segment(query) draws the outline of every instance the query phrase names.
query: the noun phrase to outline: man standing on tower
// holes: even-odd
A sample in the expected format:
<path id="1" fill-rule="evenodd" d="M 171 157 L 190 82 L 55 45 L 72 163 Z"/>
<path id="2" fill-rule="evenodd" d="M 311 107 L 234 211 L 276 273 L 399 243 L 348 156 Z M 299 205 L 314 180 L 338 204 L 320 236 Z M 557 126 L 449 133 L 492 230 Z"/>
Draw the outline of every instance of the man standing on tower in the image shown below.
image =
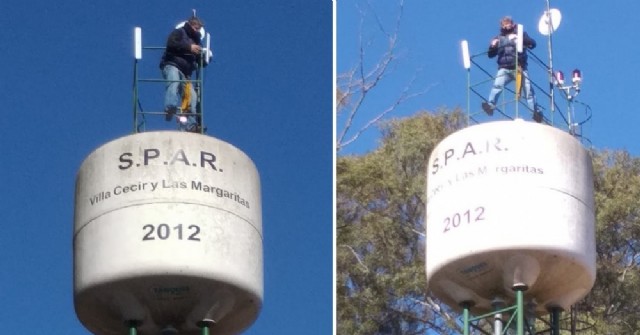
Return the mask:
<path id="1" fill-rule="evenodd" d="M 160 62 L 163 78 L 167 81 L 164 102 L 164 110 L 166 114 L 166 120 L 170 121 L 176 113 L 180 130 L 194 132 L 201 132 L 201 126 L 197 120 L 197 97 L 196 92 L 190 80 L 193 73 L 198 67 L 202 63 L 206 66 L 206 61 L 201 63 L 202 52 L 200 31 L 205 24 L 196 16 L 194 10 L 194 15 L 186 21 L 184 25 L 173 30 L 168 37 L 165 51 Z"/>
<path id="2" fill-rule="evenodd" d="M 488 57 L 491 58 L 497 56 L 498 71 L 487 102 L 482 102 L 482 108 L 487 114 L 492 115 L 495 108 L 497 100 L 504 88 L 504 86 L 514 80 L 516 80 L 516 93 L 519 97 L 521 87 L 524 88 L 524 94 L 528 107 L 533 113 L 533 119 L 537 122 L 542 122 L 543 117 L 542 113 L 538 110 L 535 100 L 534 92 L 528 76 L 527 65 L 527 51 L 517 52 L 517 26 L 511 17 L 505 15 L 500 22 L 500 34 L 491 40 L 488 52 Z M 537 43 L 524 31 L 522 32 L 523 44 L 523 48 L 534 49 Z"/>

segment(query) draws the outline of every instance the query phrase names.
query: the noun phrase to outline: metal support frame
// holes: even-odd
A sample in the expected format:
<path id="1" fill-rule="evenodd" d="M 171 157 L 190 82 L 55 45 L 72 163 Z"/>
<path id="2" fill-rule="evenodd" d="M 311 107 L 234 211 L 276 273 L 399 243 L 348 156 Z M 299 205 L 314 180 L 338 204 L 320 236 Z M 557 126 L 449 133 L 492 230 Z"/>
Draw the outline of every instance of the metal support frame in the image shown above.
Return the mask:
<path id="1" fill-rule="evenodd" d="M 555 94 L 552 98 L 553 102 L 553 107 L 550 114 L 546 116 L 545 123 L 551 126 L 564 130 L 584 143 L 591 145 L 590 139 L 586 137 L 582 127 L 590 121 L 592 117 L 591 107 L 583 102 L 576 100 L 576 96 L 581 92 L 580 83 L 574 83 L 565 85 L 559 83 L 554 76 L 553 82 L 549 92 L 543 92 L 546 94 L 553 93 L 557 88 L 560 96 L 565 97 L 567 102 L 567 109 L 565 114 L 557 105 L 558 98 Z M 466 103 L 467 109 L 466 113 L 467 125 L 475 123 L 482 123 L 481 119 L 474 117 L 477 115 L 484 115 L 483 111 L 473 110 L 471 100 L 474 95 L 486 102 L 486 92 L 479 92 L 478 88 L 486 86 L 488 82 L 493 82 L 495 78 L 494 74 L 488 72 L 476 59 L 481 56 L 486 56 L 487 52 L 483 52 L 478 54 L 468 56 L 468 67 L 465 63 L 466 81 L 467 88 L 466 95 Z M 514 120 L 515 116 L 507 112 L 506 106 L 515 102 L 516 106 L 516 118 L 517 116 L 517 106 L 521 103 L 526 103 L 515 98 L 511 101 L 507 92 L 515 96 L 517 92 L 509 87 L 505 86 L 504 91 L 496 105 L 494 113 L 500 113 L 502 118 Z M 481 72 L 482 76 L 486 78 L 473 82 L 471 67 L 476 74 Z M 584 109 L 584 114 L 578 117 L 576 106 Z M 543 62 L 534 54 L 529 52 L 530 55 L 541 63 Z M 540 89 L 534 82 L 529 79 L 531 84 Z"/>
<path id="2" fill-rule="evenodd" d="M 473 306 L 473 302 L 465 302 L 461 304 L 463 311 L 463 335 L 469 335 L 474 322 L 490 318 L 493 318 L 494 332 L 495 335 L 505 335 L 511 330 L 517 335 L 532 335 L 536 334 L 534 326 L 534 322 L 528 322 L 526 318 L 527 316 L 527 311 L 525 307 L 524 294 L 527 289 L 526 285 L 517 285 L 513 288 L 515 295 L 515 300 L 514 305 L 505 307 L 503 302 L 500 300 L 493 304 L 494 311 L 478 316 L 472 317 L 470 311 Z M 559 321 L 561 310 L 560 308 L 552 308 L 550 311 L 550 335 L 559 335 Z"/>
<path id="3" fill-rule="evenodd" d="M 575 99 L 581 91 L 580 84 L 579 82 L 575 82 L 570 85 L 564 85 L 557 81 L 557 86 L 559 90 L 563 93 L 565 98 L 567 102 L 567 118 L 569 133 L 576 136 L 576 126 L 580 124 L 576 122 L 575 112 L 573 105 Z"/>
<path id="4" fill-rule="evenodd" d="M 158 83 L 179 82 L 190 82 L 194 85 L 194 89 L 196 93 L 196 115 L 192 115 L 196 118 L 196 123 L 199 127 L 199 132 L 204 134 L 204 101 L 203 97 L 204 85 L 204 58 L 210 47 L 207 44 L 206 51 L 200 59 L 196 73 L 195 79 L 171 81 L 163 79 L 144 78 L 140 78 L 139 71 L 139 61 L 141 58 L 141 50 L 160 50 L 164 51 L 166 47 L 140 47 L 140 51 L 136 50 L 136 56 L 134 61 L 133 80 L 133 133 L 144 132 L 145 115 L 165 115 L 165 111 L 157 112 L 146 112 L 141 109 L 139 98 L 139 87 L 140 83 Z M 183 113 L 188 115 L 190 113 Z M 140 36 L 136 36 L 138 39 Z M 161 100 L 163 97 L 159 97 Z"/>
<path id="5" fill-rule="evenodd" d="M 471 113 L 471 93 L 475 93 L 479 97 L 484 99 L 486 93 L 477 92 L 476 88 L 488 83 L 492 83 L 495 81 L 496 77 L 480 66 L 474 59 L 480 56 L 485 56 L 487 52 L 481 53 L 470 56 L 470 63 L 478 69 L 487 75 L 488 79 L 483 80 L 476 82 L 472 82 L 470 67 L 467 71 L 467 116 L 468 120 L 472 120 L 475 113 Z M 509 88 L 505 85 L 503 92 L 500 97 L 501 103 L 497 104 L 495 110 L 505 117 L 513 119 L 513 117 L 511 117 L 503 111 L 504 107 L 511 103 L 515 103 L 515 118 L 519 118 L 519 111 L 518 106 L 520 101 L 517 90 Z M 507 91 L 513 94 L 514 98 L 507 100 L 506 95 Z M 513 70 L 515 75 L 517 70 Z"/>

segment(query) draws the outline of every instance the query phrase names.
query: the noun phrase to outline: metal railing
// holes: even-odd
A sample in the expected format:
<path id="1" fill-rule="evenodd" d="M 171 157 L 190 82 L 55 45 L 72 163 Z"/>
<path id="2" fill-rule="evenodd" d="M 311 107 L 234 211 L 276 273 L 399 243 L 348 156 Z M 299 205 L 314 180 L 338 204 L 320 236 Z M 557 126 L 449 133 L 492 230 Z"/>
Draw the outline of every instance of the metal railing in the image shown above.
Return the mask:
<path id="1" fill-rule="evenodd" d="M 536 106 L 545 114 L 542 122 L 568 132 L 586 145 L 592 145 L 585 133 L 585 126 L 590 122 L 592 115 L 591 107 L 587 104 L 576 99 L 580 89 L 581 78 L 574 80 L 573 85 L 564 85 L 549 66 L 530 50 L 524 50 L 529 56 L 529 67 L 533 66 L 542 71 L 549 74 L 550 82 L 547 89 L 536 83 L 531 74 L 535 70 L 529 69 L 529 80 L 537 96 Z M 482 102 L 487 102 L 487 96 L 495 79 L 494 75 L 484 68 L 479 57 L 483 56 L 488 59 L 487 52 L 470 55 L 467 41 L 461 41 L 464 65 L 467 72 L 467 124 L 475 124 L 488 121 L 486 114 L 480 107 Z M 509 87 L 505 86 L 500 98 L 500 102 L 496 102 L 495 110 L 498 117 L 511 120 L 523 117 L 518 108 L 521 103 L 529 111 L 524 100 L 520 98 L 524 95 Z M 560 91 L 566 103 L 566 108 L 561 109 L 558 103 L 558 99 L 553 98 L 555 89 Z M 548 98 L 550 102 L 546 107 L 541 102 L 540 95 Z M 472 81 L 472 71 L 474 76 L 476 81 Z M 493 66 L 496 60 L 491 60 Z M 487 92 L 479 92 L 480 89 Z"/>
<path id="2" fill-rule="evenodd" d="M 204 68 L 205 64 L 204 59 L 207 55 L 210 49 L 210 39 L 207 33 L 206 46 L 203 50 L 203 54 L 199 59 L 195 78 L 186 80 L 169 80 L 161 78 L 140 78 L 140 65 L 139 63 L 142 58 L 142 51 L 147 50 L 164 52 L 165 47 L 158 47 L 154 46 L 148 47 L 143 47 L 141 41 L 141 29 L 137 26 L 134 31 L 135 47 L 134 67 L 133 76 L 133 132 L 137 133 L 146 131 L 146 116 L 166 116 L 165 110 L 159 111 L 144 111 L 139 96 L 140 92 L 139 88 L 141 83 L 159 83 L 167 85 L 168 82 L 192 83 L 197 97 L 191 97 L 196 99 L 196 113 L 184 112 L 175 116 L 193 116 L 196 120 L 197 132 L 203 134 L 206 129 L 204 121 L 204 101 L 203 97 L 204 85 Z M 164 99 L 164 96 L 159 96 L 158 99 Z"/>

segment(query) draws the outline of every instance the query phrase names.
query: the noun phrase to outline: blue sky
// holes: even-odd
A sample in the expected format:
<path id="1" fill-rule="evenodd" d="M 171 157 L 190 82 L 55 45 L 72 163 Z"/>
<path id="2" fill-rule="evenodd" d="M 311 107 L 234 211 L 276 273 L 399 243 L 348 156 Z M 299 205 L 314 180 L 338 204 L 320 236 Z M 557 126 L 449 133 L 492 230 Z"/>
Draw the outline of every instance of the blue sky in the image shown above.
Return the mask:
<path id="1" fill-rule="evenodd" d="M 162 46 L 171 29 L 195 8 L 211 34 L 215 58 L 206 71 L 205 112 L 209 135 L 230 143 L 242 150 L 254 161 L 261 175 L 264 242 L 265 295 L 263 309 L 257 321 L 245 334 L 328 334 L 332 328 L 332 7 L 331 1 L 155 1 L 20 1 L 0 1 L 3 72 L 0 83 L 4 104 L 1 167 L 3 231 L 0 235 L 1 293 L 0 321 L 3 333 L 19 333 L 35 327 L 49 334 L 88 334 L 76 318 L 73 307 L 72 237 L 75 175 L 83 159 L 101 144 L 131 133 L 133 53 L 133 27 L 142 26 L 144 46 Z M 157 66 L 160 55 L 145 52 L 140 66 L 144 77 L 161 77 Z M 163 90 L 144 91 L 141 98 L 145 110 L 160 110 Z M 156 125 L 167 130 L 170 124 L 163 121 Z"/>
<path id="2" fill-rule="evenodd" d="M 466 72 L 463 67 L 460 46 L 461 40 L 468 40 L 472 55 L 486 52 L 490 39 L 498 33 L 498 20 L 505 15 L 511 15 L 539 43 L 533 53 L 548 63 L 547 39 L 537 31 L 538 22 L 546 7 L 546 1 L 504 0 L 470 1 L 466 0 L 436 1 L 418 1 L 406 0 L 403 16 L 400 25 L 398 44 L 394 66 L 363 107 L 357 121 L 361 125 L 391 103 L 415 75 L 412 92 L 428 89 L 426 93 L 401 105 L 391 116 L 396 117 L 409 116 L 421 109 L 435 110 L 441 107 L 451 108 L 458 107 L 466 108 Z M 584 134 L 597 149 L 624 149 L 637 156 L 640 152 L 635 129 L 640 120 L 640 114 L 634 111 L 640 102 L 635 78 L 640 71 L 640 62 L 635 60 L 640 48 L 632 33 L 640 30 L 640 23 L 636 18 L 640 3 L 632 0 L 618 0 L 614 2 L 551 0 L 551 7 L 561 10 L 562 20 L 553 38 L 553 68 L 564 71 L 566 78 L 576 68 L 581 70 L 584 78 L 581 92 L 577 99 L 590 106 L 593 113 L 592 121 L 584 127 Z M 355 0 L 337 2 L 337 72 L 342 74 L 358 64 L 358 38 L 361 30 L 365 43 L 365 68 L 370 69 L 380 56 L 385 46 L 379 27 L 371 14 L 366 17 L 362 30 L 359 23 L 361 16 L 357 8 L 367 8 L 366 1 Z M 371 6 L 385 29 L 392 31 L 398 1 L 371 1 Z M 360 140 L 345 149 L 342 153 L 361 153 L 374 148 L 379 134 L 375 129 L 365 133 Z M 546 72 L 540 66 L 530 65 L 529 71 L 533 81 L 548 91 L 549 86 Z M 482 56 L 476 60 L 493 75 L 496 70 L 495 60 Z M 538 91 L 538 101 L 548 112 L 549 100 Z M 483 79 L 481 72 L 472 69 L 471 75 L 473 84 Z M 478 112 L 481 100 L 474 97 L 471 101 L 471 110 Z M 564 99 L 557 99 L 561 111 L 566 112 L 567 104 Z M 488 96 L 490 86 L 478 88 L 482 95 Z M 577 114 L 584 115 L 585 111 L 575 104 Z"/>

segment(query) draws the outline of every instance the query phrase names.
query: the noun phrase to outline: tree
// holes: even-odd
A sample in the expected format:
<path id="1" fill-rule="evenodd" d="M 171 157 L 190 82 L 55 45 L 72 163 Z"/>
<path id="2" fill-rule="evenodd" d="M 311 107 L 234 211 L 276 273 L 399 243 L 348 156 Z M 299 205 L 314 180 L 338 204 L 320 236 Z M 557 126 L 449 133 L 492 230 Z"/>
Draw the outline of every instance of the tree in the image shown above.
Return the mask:
<path id="1" fill-rule="evenodd" d="M 430 153 L 438 142 L 448 134 L 463 126 L 465 118 L 461 111 L 457 110 L 451 113 L 441 113 L 434 115 L 423 112 L 410 119 L 385 121 L 382 125 L 382 145 L 372 153 L 362 156 L 344 156 L 337 159 L 337 239 L 336 244 L 337 270 L 337 309 L 339 334 L 424 334 L 427 329 L 437 329 L 444 335 L 454 329 L 451 316 L 425 292 L 424 253 L 425 230 L 423 225 L 425 202 L 424 198 L 426 166 Z"/>
<path id="2" fill-rule="evenodd" d="M 462 331 L 456 320 L 460 317 L 426 291 L 426 280 L 424 272 L 425 208 L 426 165 L 431 151 L 447 135 L 465 126 L 465 117 L 460 110 L 433 113 L 421 112 L 410 118 L 385 121 L 381 125 L 381 145 L 366 155 L 338 157 L 336 165 L 337 173 L 336 190 L 337 328 L 339 334 L 426 334 L 458 334 Z M 587 297 L 575 305 L 576 316 L 572 321 L 568 310 L 561 324 L 562 334 L 569 334 L 573 328 L 576 334 L 640 334 L 640 160 L 623 151 L 593 151 L 594 179 L 596 205 L 597 257 L 597 279 L 594 287 Z M 544 329 L 542 321 L 538 329 Z"/>
<path id="3" fill-rule="evenodd" d="M 594 177 L 596 206 L 597 262 L 597 278 L 594 288 L 584 301 L 578 304 L 579 311 L 594 319 L 593 328 L 597 334 L 640 334 L 640 162 L 639 158 L 632 158 L 626 151 L 603 151 L 593 153 Z"/>

